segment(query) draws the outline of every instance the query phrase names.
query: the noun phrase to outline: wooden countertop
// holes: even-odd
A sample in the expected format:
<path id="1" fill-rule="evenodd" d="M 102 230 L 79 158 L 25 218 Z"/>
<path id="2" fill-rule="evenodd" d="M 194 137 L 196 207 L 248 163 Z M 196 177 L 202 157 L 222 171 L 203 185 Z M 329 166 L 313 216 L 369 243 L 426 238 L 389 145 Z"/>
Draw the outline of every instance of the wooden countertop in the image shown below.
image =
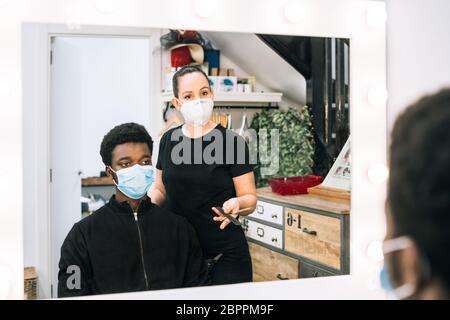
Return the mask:
<path id="1" fill-rule="evenodd" d="M 108 177 L 90 177 L 92 178 L 88 178 L 82 179 L 82 186 L 114 186 L 114 184 L 112 178 Z"/>
<path id="2" fill-rule="evenodd" d="M 289 205 L 306 207 L 310 208 L 334 213 L 339 214 L 350 214 L 350 202 L 335 201 L 331 199 L 328 199 L 313 195 L 306 194 L 302 195 L 289 195 L 283 196 L 272 192 L 270 187 L 266 187 L 262 188 L 257 188 L 257 197 L 260 198 L 287 204 Z"/>

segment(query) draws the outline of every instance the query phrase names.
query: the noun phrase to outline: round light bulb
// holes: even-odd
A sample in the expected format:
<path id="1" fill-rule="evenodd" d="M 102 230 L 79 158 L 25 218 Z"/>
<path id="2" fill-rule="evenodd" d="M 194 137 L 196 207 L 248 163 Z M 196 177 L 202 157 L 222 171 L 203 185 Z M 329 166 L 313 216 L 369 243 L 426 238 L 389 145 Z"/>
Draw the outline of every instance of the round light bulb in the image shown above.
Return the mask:
<path id="1" fill-rule="evenodd" d="M 387 101 L 388 97 L 388 93 L 386 89 L 384 88 L 378 87 L 374 87 L 369 89 L 368 93 L 368 97 L 367 97 L 370 104 L 375 107 L 383 106 Z"/>
<path id="2" fill-rule="evenodd" d="M 369 179 L 372 183 L 379 184 L 383 183 L 387 180 L 389 173 L 388 168 L 383 164 L 375 164 L 371 166 L 370 167 L 367 174 Z"/>

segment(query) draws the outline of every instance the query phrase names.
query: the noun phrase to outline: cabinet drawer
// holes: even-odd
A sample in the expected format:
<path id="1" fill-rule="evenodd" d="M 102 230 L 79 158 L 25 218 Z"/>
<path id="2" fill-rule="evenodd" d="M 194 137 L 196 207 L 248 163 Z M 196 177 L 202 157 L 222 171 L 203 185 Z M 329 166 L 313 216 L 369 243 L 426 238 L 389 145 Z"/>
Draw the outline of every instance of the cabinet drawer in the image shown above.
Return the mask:
<path id="1" fill-rule="evenodd" d="M 282 226 L 283 220 L 283 207 L 278 205 L 272 204 L 264 201 L 258 200 L 257 203 L 256 210 L 252 213 L 251 217 L 257 219 L 264 221 L 270 222 Z"/>
<path id="2" fill-rule="evenodd" d="M 340 220 L 336 218 L 321 215 L 289 208 L 285 208 L 285 250 L 298 255 L 305 257 L 336 269 L 340 271 L 341 245 L 341 233 Z"/>
<path id="3" fill-rule="evenodd" d="M 257 240 L 271 246 L 281 249 L 283 248 L 283 239 L 282 230 L 274 228 L 270 226 L 265 225 L 258 222 L 243 218 L 242 219 L 242 226 L 247 237 Z"/>
<path id="4" fill-rule="evenodd" d="M 310 278 L 323 277 L 334 276 L 337 275 L 327 271 L 312 265 L 304 262 L 300 262 L 300 278 Z"/>
<path id="5" fill-rule="evenodd" d="M 295 279 L 299 278 L 298 269 L 299 271 L 299 261 L 295 259 L 273 251 L 251 242 L 249 242 L 249 248 L 251 256 L 253 268 L 253 281 L 263 281 L 282 280 Z"/>

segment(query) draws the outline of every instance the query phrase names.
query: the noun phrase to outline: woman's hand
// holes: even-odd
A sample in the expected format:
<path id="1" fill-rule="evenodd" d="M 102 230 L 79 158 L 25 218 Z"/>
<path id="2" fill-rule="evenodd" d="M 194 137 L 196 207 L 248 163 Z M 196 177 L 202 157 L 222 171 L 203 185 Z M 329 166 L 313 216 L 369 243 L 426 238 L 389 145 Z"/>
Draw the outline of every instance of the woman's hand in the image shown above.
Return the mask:
<path id="1" fill-rule="evenodd" d="M 222 207 L 225 213 L 230 214 L 235 218 L 239 217 L 238 216 L 237 212 L 239 211 L 240 207 L 240 206 L 239 202 L 237 198 L 231 198 L 224 203 Z M 222 230 L 229 225 L 231 221 L 221 214 L 217 209 L 213 208 L 211 209 L 219 216 L 212 219 L 215 221 L 221 221 L 220 229 Z"/>
<path id="2" fill-rule="evenodd" d="M 159 206 L 162 206 L 166 198 L 166 192 L 165 187 L 162 180 L 162 170 L 156 169 L 155 180 L 154 184 L 153 185 L 147 194 L 150 199 L 151 202 Z"/>

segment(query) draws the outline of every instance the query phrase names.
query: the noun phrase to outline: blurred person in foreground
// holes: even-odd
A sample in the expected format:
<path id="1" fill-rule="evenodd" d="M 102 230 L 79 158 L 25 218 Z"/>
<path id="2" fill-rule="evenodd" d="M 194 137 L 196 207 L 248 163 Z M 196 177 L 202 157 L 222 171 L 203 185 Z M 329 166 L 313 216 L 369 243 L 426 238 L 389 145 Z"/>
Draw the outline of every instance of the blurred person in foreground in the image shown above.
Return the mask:
<path id="1" fill-rule="evenodd" d="M 424 97 L 408 108 L 396 121 L 392 134 L 392 142 L 390 152 L 390 173 L 386 206 L 387 224 L 387 234 L 383 246 L 385 261 L 385 267 L 381 274 L 383 287 L 387 290 L 390 297 L 401 299 L 450 299 L 450 89 L 445 89 L 433 95 Z"/>

